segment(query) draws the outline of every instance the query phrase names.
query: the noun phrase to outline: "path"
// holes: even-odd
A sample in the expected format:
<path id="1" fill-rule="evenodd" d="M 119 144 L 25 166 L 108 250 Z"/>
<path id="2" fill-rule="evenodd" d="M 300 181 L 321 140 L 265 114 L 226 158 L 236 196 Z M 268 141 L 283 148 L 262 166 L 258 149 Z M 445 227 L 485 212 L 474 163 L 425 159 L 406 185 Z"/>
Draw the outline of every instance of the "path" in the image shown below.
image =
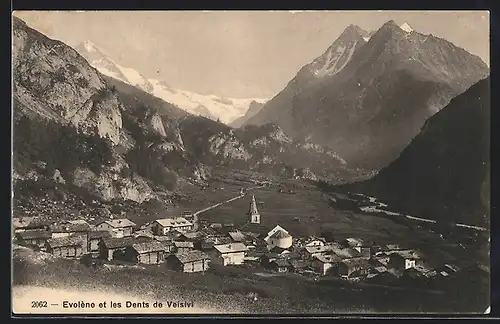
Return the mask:
<path id="1" fill-rule="evenodd" d="M 384 213 L 388 215 L 397 216 L 402 216 L 412 220 L 431 223 L 437 223 L 436 220 L 427 219 L 403 214 L 379 209 L 374 206 L 370 206 L 368 207 L 361 207 L 360 209 L 365 212 L 369 212 Z M 460 227 L 478 230 L 479 231 L 489 231 L 486 228 L 477 226 L 464 224 L 460 223 L 456 223 L 455 226 Z"/>
<path id="2" fill-rule="evenodd" d="M 208 211 L 223 205 L 242 198 L 246 196 L 246 193 L 244 193 L 237 196 L 227 200 L 205 208 L 198 211 L 193 214 L 194 215 L 196 221 L 198 215 L 201 213 Z M 246 189 L 247 191 L 257 189 L 262 188 L 266 185 L 259 185 L 261 186 L 251 187 Z"/>

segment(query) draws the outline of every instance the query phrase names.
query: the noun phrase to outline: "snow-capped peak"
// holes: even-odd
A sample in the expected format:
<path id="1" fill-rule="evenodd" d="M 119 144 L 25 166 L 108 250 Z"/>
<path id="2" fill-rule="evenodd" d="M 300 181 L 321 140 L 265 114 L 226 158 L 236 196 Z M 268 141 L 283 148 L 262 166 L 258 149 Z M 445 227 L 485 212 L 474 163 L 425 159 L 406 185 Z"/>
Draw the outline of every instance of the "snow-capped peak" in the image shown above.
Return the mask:
<path id="1" fill-rule="evenodd" d="M 89 63 L 103 74 L 139 88 L 148 93 L 169 102 L 190 113 L 195 115 L 199 115 L 213 119 L 217 119 L 227 124 L 244 115 L 249 108 L 252 101 L 263 103 L 268 99 L 258 98 L 247 98 L 243 99 L 235 98 L 224 98 L 214 95 L 204 95 L 184 90 L 175 89 L 170 86 L 164 81 L 146 77 L 141 73 L 133 68 L 122 65 L 115 61 L 96 45 L 92 42 L 87 40 L 75 48 Z"/>
<path id="2" fill-rule="evenodd" d="M 408 33 L 413 31 L 412 27 L 407 23 L 406 22 L 399 27 L 406 32 L 408 32 Z"/>
<path id="3" fill-rule="evenodd" d="M 97 46 L 95 44 L 88 40 L 87 40 L 83 42 L 83 45 L 87 52 L 88 50 L 89 54 L 91 52 L 97 52 Z"/>

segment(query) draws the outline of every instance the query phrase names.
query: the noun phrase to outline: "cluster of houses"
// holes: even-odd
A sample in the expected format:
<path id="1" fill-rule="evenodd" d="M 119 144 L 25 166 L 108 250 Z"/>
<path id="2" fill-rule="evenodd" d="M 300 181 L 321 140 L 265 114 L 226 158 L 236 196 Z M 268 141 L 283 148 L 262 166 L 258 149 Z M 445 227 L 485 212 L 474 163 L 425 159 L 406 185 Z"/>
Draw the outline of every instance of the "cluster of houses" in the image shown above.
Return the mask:
<path id="1" fill-rule="evenodd" d="M 361 239 L 349 238 L 336 242 L 317 237 L 295 238 L 284 228 L 278 225 L 270 229 L 261 224 L 261 218 L 253 195 L 247 217 L 248 222 L 237 228 L 232 224 L 204 223 L 198 222 L 195 216 L 189 213 L 184 213 L 178 217 L 159 219 L 139 227 L 128 219 L 111 219 L 92 225 L 82 220 L 67 221 L 51 224 L 46 224 L 33 217 L 13 218 L 14 239 L 21 244 L 34 247 L 59 257 L 70 258 L 80 258 L 85 255 L 98 259 L 109 261 L 113 260 L 145 264 L 165 264 L 168 268 L 184 272 L 204 272 L 213 264 L 224 266 L 242 265 L 265 268 L 269 271 L 284 273 L 290 272 L 304 275 L 319 276 L 334 276 L 351 280 L 363 280 L 381 283 L 401 277 L 423 277 L 448 276 L 460 270 L 456 266 L 446 264 L 436 270 L 428 267 L 422 255 L 416 250 L 402 248 L 397 245 L 376 246 L 365 244 Z"/>

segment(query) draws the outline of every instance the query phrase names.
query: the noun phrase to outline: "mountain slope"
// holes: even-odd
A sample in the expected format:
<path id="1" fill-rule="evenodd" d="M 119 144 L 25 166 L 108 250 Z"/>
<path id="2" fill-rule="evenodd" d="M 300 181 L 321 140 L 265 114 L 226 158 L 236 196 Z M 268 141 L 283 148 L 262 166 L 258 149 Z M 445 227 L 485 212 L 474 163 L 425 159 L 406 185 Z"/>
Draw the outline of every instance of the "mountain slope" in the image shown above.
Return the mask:
<path id="1" fill-rule="evenodd" d="M 399 158 L 383 169 L 373 178 L 367 181 L 348 185 L 342 188 L 355 192 L 361 192 L 378 197 L 387 201 L 391 206 L 418 216 L 439 220 L 461 222 L 468 224 L 484 226 L 489 223 L 490 185 L 490 85 L 489 77 L 480 81 L 455 98 L 442 110 L 427 120 L 420 133 L 402 153 Z"/>
<path id="2" fill-rule="evenodd" d="M 249 119 L 256 114 L 263 108 L 264 104 L 255 101 L 251 101 L 249 105 L 249 109 L 246 111 L 245 115 L 233 121 L 229 124 L 231 127 L 238 128 L 244 125 L 248 119 Z"/>
<path id="3" fill-rule="evenodd" d="M 281 126 L 290 136 L 311 141 L 329 147 L 346 159 L 349 165 L 371 169 L 379 169 L 395 159 L 419 131 L 425 120 L 441 109 L 454 97 L 488 74 L 488 67 L 477 57 L 443 39 L 410 31 L 411 27 L 404 26 L 407 32 L 390 20 L 369 38 L 359 27 L 349 26 L 324 55 L 300 70 L 295 78 L 257 113 L 244 124 L 261 125 L 272 122 Z"/>
<path id="4" fill-rule="evenodd" d="M 244 115 L 252 101 L 263 102 L 267 99 L 250 99 L 224 98 L 213 95 L 203 95 L 188 91 L 173 88 L 165 82 L 160 80 L 147 78 L 139 72 L 132 68 L 122 66 L 116 62 L 90 41 L 85 41 L 74 48 L 87 59 L 92 66 L 96 68 L 103 74 L 137 87 L 157 97 L 174 104 L 186 111 L 192 114 L 209 118 L 215 120 L 219 120 L 227 124 Z"/>
<path id="5" fill-rule="evenodd" d="M 16 199 L 29 199 L 29 211 L 33 206 L 33 199 L 41 195 L 46 199 L 47 192 L 62 196 L 69 194 L 109 203 L 113 201 L 133 201 L 140 203 L 153 199 L 170 200 L 178 194 L 182 194 L 182 185 L 202 185 L 209 181 L 212 169 L 232 170 L 236 168 L 263 172 L 267 174 L 282 174 L 284 170 L 301 168 L 308 169 L 307 177 L 334 175 L 339 178 L 353 173 L 343 167 L 344 161 L 330 150 L 292 140 L 276 126 L 251 127 L 235 131 L 229 126 L 203 117 L 195 116 L 136 87 L 111 77 L 103 76 L 72 48 L 62 43 L 48 38 L 14 17 L 13 22 L 13 88 L 14 140 L 13 173 Z"/>

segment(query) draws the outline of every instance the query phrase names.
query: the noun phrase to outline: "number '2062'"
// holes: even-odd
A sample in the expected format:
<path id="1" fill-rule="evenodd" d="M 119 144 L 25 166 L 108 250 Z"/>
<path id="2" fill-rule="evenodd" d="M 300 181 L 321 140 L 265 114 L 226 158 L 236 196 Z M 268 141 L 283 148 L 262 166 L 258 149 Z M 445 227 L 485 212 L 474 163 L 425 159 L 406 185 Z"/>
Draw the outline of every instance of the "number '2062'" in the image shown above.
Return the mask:
<path id="1" fill-rule="evenodd" d="M 43 308 L 48 307 L 47 305 L 47 301 L 31 301 L 31 307 L 34 308 Z"/>

